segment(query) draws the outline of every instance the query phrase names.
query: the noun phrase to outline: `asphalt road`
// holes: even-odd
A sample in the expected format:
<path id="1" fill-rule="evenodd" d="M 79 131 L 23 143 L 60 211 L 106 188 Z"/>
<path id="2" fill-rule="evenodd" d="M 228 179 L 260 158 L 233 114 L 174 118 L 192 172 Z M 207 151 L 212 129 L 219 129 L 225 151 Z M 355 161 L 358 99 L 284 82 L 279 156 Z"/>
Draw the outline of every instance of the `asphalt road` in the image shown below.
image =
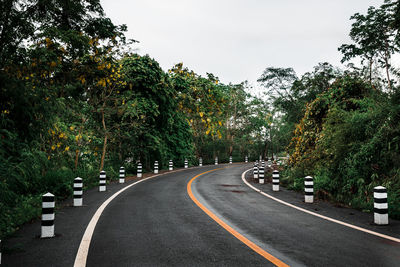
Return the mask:
<path id="1" fill-rule="evenodd" d="M 264 250 L 290 266 L 400 266 L 400 243 L 393 242 L 315 217 L 276 202 L 263 196 L 245 185 L 241 179 L 243 171 L 250 168 L 251 164 L 234 164 L 230 165 L 207 166 L 164 175 L 133 186 L 122 193 L 109 204 L 98 221 L 91 243 L 87 259 L 87 266 L 271 266 L 274 265 L 247 246 L 219 225 L 196 205 L 188 195 L 187 184 L 195 175 L 217 168 L 221 169 L 200 176 L 194 180 L 191 187 L 195 197 L 212 212 L 241 234 Z M 80 240 L 90 216 L 86 215 L 84 222 L 77 223 L 74 235 L 63 233 L 57 238 L 45 240 L 31 239 L 27 244 L 34 242 L 36 255 L 28 248 L 22 253 L 9 256 L 8 266 L 72 266 Z M 396 227 L 380 228 L 387 233 L 392 231 L 397 238 L 400 234 Z M 278 193 L 284 198 L 296 198 L 298 195 L 283 191 Z M 324 208 L 324 215 L 338 216 L 328 206 Z M 62 228 L 56 226 L 56 230 L 73 231 L 74 225 Z M 30 261 L 25 255 L 34 255 L 34 261 Z M 353 216 L 354 224 L 361 223 Z M 116 190 L 122 186 L 118 186 L 109 190 Z M 50 242 L 58 246 L 49 247 Z M 92 192 L 93 195 L 99 195 L 99 192 Z"/>

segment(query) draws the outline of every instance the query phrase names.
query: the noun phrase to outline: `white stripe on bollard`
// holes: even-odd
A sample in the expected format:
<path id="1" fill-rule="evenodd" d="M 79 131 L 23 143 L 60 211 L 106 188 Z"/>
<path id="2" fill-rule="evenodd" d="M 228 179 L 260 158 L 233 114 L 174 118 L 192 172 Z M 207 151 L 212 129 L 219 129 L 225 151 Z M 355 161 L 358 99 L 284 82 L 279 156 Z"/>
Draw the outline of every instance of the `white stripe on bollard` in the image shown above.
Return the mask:
<path id="1" fill-rule="evenodd" d="M 142 177 L 142 164 L 139 162 L 137 166 L 137 177 L 140 178 Z"/>
<path id="2" fill-rule="evenodd" d="M 119 182 L 120 184 L 125 183 L 125 171 L 124 167 L 120 167 L 119 174 Z"/>
<path id="3" fill-rule="evenodd" d="M 78 206 L 82 206 L 83 198 L 83 185 L 82 178 L 78 177 L 74 179 L 73 190 L 73 206 L 77 207 Z"/>
<path id="4" fill-rule="evenodd" d="M 155 161 L 154 166 L 154 174 L 157 174 L 158 172 L 158 167 L 159 169 L 158 165 L 158 161 Z"/>
<path id="5" fill-rule="evenodd" d="M 172 171 L 173 169 L 173 162 L 171 159 L 169 162 L 169 171 Z"/>
<path id="6" fill-rule="evenodd" d="M 54 195 L 50 193 L 47 193 L 42 196 L 42 211 L 41 232 L 41 238 L 45 238 L 54 237 L 54 221 L 55 217 L 54 213 L 55 203 L 55 199 Z"/>
<path id="7" fill-rule="evenodd" d="M 306 176 L 304 180 L 305 196 L 305 202 L 308 203 L 313 203 L 314 198 L 313 183 L 313 178 L 310 176 Z"/>
<path id="8" fill-rule="evenodd" d="M 374 223 L 378 225 L 386 225 L 389 223 L 388 220 L 388 211 L 387 194 L 387 190 L 385 187 L 381 186 L 376 186 L 378 187 L 374 187 Z"/>
<path id="9" fill-rule="evenodd" d="M 104 170 L 100 172 L 99 181 L 99 191 L 101 192 L 106 191 L 106 173 Z"/>
<path id="10" fill-rule="evenodd" d="M 279 191 L 279 172 L 278 170 L 274 170 L 272 174 L 273 192 L 274 191 Z"/>

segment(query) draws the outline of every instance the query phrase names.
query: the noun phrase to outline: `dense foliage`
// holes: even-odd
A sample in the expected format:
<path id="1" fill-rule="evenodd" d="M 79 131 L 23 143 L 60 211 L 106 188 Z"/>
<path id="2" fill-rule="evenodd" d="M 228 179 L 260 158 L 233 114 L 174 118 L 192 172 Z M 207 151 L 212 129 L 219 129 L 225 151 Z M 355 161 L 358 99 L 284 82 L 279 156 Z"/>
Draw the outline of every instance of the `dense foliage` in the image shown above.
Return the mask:
<path id="1" fill-rule="evenodd" d="M 86 188 L 97 184 L 99 171 L 105 169 L 109 180 L 116 179 L 119 167 L 124 165 L 129 174 L 135 173 L 138 160 L 143 163 L 145 170 L 150 170 L 156 159 L 162 169 L 171 158 L 177 166 L 181 166 L 187 157 L 192 164 L 196 164 L 201 156 L 204 163 L 210 163 L 216 155 L 225 163 L 231 154 L 237 162 L 250 153 L 255 158 L 266 138 L 266 133 L 259 130 L 266 122 L 267 106 L 260 107 L 261 101 L 249 95 L 247 84 L 227 85 L 219 83 L 218 78 L 211 74 L 203 77 L 178 64 L 165 73 L 151 56 L 132 53 L 130 49 L 135 40 L 125 40 L 126 25 L 115 25 L 105 16 L 99 0 L 59 1 L 37 0 L 33 1 L 1 0 L 0 9 L 0 204 L 0 238 L 12 232 L 20 225 L 38 216 L 40 212 L 40 196 L 50 190 L 59 200 L 71 196 L 73 179 L 78 176 L 82 177 Z"/>
<path id="2" fill-rule="evenodd" d="M 373 187 L 380 185 L 388 187 L 389 215 L 394 218 L 400 218 L 400 167 L 399 162 L 400 154 L 399 147 L 400 129 L 399 125 L 400 93 L 398 70 L 390 64 L 391 57 L 400 50 L 398 15 L 400 6 L 398 2 L 386 1 L 380 8 L 370 7 L 366 15 L 358 13 L 351 17 L 353 24 L 350 34 L 353 44 L 343 44 L 339 49 L 343 54 L 343 63 L 354 58 L 361 58 L 361 67 L 350 63 L 345 71 L 338 69 L 327 63 L 322 63 L 315 67 L 313 71 L 298 78 L 292 68 L 267 68 L 259 80 L 265 87 L 274 107 L 280 114 L 279 119 L 286 127 L 281 128 L 280 134 L 287 137 L 287 151 L 290 156 L 288 165 L 285 171 L 284 182 L 291 188 L 302 190 L 305 176 L 310 175 L 314 177 L 315 189 L 318 197 L 336 201 L 365 210 L 371 211 L 373 207 Z"/>

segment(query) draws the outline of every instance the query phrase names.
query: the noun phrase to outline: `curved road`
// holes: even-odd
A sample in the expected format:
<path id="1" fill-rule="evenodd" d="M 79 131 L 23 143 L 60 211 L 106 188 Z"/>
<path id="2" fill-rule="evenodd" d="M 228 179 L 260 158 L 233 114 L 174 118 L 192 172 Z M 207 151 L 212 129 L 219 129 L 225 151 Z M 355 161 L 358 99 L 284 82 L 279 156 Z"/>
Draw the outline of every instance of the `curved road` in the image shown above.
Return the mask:
<path id="1" fill-rule="evenodd" d="M 293 266 L 400 266 L 400 244 L 377 237 L 314 217 L 278 203 L 263 196 L 243 184 L 241 174 L 252 165 L 235 164 L 202 167 L 164 175 L 136 185 L 123 192 L 108 205 L 97 223 L 88 253 L 87 266 L 245 266 L 254 265 L 273 266 L 273 264 L 250 248 L 219 225 L 196 205 L 188 195 L 187 184 L 195 176 L 208 170 L 222 168 L 202 175 L 193 181 L 191 187 L 193 194 L 203 205 L 238 232 L 267 252 L 287 264 Z"/>

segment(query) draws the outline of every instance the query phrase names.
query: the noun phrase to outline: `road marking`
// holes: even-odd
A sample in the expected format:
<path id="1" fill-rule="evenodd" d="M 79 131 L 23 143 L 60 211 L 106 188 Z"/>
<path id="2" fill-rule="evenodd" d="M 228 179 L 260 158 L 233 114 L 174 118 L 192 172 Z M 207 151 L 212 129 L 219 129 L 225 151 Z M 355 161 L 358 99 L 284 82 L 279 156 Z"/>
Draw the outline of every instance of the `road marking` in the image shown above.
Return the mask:
<path id="1" fill-rule="evenodd" d="M 124 191 L 133 186 L 149 179 L 168 174 L 185 170 L 192 170 L 199 167 L 195 166 L 187 169 L 179 169 L 174 171 L 170 171 L 163 173 L 154 175 L 150 177 L 140 180 L 125 187 L 115 193 L 106 200 L 96 211 L 89 223 L 82 238 L 74 263 L 74 267 L 85 267 L 86 265 L 88 253 L 92 237 L 97 223 L 104 210 L 111 201 Z"/>
<path id="2" fill-rule="evenodd" d="M 249 169 L 242 173 L 242 179 L 245 184 L 254 190 L 267 197 L 273 200 L 290 207 L 306 213 L 323 219 L 332 222 L 360 231 L 373 235 L 389 240 L 400 243 L 400 239 L 387 235 L 383 234 L 357 226 L 341 221 L 307 210 L 284 201 L 274 197 L 264 192 L 253 186 L 250 183 L 249 184 L 245 178 L 245 173 L 253 169 Z"/>
<path id="3" fill-rule="evenodd" d="M 210 170 L 199 174 L 194 177 L 188 182 L 187 186 L 187 190 L 188 194 L 194 203 L 199 207 L 210 217 L 226 230 L 246 245 L 256 252 L 275 265 L 280 267 L 283 266 L 289 266 L 277 258 L 273 256 L 239 233 L 213 213 L 202 204 L 200 202 L 197 198 L 193 195 L 191 187 L 193 181 L 200 176 L 205 174 L 211 172 L 222 169 L 224 168 L 218 168 L 216 169 Z"/>

